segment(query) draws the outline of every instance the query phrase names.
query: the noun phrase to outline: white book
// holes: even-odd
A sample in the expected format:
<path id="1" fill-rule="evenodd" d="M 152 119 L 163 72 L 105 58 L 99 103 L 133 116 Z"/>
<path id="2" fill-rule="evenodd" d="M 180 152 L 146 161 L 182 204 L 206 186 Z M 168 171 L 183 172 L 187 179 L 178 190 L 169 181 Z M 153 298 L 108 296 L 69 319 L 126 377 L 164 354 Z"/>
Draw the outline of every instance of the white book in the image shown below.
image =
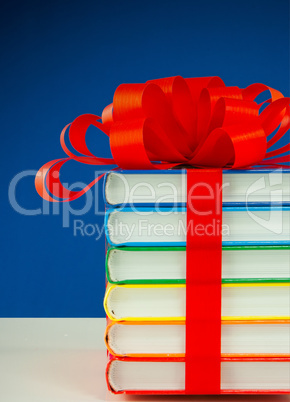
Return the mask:
<path id="1" fill-rule="evenodd" d="M 127 204 L 173 204 L 186 203 L 187 197 L 187 189 L 186 170 L 148 171 L 112 171 L 107 174 L 105 180 L 105 198 L 107 203 L 113 206 Z M 241 170 L 237 171 L 223 170 L 223 203 L 275 203 L 290 203 L 290 169 L 285 169 L 261 170 Z"/>

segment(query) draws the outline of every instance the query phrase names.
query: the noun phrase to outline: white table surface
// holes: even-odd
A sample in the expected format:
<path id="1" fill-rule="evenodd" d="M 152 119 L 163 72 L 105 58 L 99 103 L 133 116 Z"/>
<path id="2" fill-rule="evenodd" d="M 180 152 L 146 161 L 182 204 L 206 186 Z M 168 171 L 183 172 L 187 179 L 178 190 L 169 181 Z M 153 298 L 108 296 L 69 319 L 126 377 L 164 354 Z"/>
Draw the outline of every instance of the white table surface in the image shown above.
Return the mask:
<path id="1" fill-rule="evenodd" d="M 0 402 L 58 402 L 121 401 L 172 402 L 176 401 L 229 402 L 290 402 L 290 395 L 262 396 L 160 396 L 133 396 L 113 395 L 107 390 L 105 380 L 106 352 L 103 339 L 105 327 L 105 319 L 73 319 L 67 318 L 59 319 L 1 318 L 0 323 Z"/>

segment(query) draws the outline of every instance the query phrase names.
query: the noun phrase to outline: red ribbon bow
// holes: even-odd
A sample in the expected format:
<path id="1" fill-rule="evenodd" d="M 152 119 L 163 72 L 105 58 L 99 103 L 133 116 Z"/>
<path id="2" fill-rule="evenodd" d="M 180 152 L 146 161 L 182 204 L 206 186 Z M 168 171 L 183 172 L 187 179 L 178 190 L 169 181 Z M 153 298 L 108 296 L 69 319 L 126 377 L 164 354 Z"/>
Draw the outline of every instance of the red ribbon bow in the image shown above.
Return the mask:
<path id="1" fill-rule="evenodd" d="M 99 116 L 88 114 L 80 116 L 64 128 L 61 134 L 61 145 L 68 158 L 54 160 L 44 165 L 36 176 L 35 184 L 38 192 L 44 199 L 51 201 L 69 201 L 78 198 L 96 183 L 100 176 L 81 191 L 70 191 L 62 186 L 59 177 L 59 170 L 64 163 L 72 159 L 86 164 L 97 165 L 110 165 L 115 164 L 124 169 L 166 169 L 181 165 L 189 165 L 197 167 L 243 168 L 255 165 L 266 166 L 273 165 L 277 166 L 290 161 L 288 144 L 271 151 L 270 148 L 280 140 L 290 128 L 290 115 L 289 98 L 284 98 L 280 92 L 262 84 L 254 84 L 244 89 L 236 87 L 226 87 L 223 81 L 218 77 L 192 78 L 186 79 L 179 76 L 149 81 L 143 84 L 123 84 L 118 87 L 114 95 L 113 103 L 103 110 L 101 124 Z M 94 125 L 109 136 L 111 150 L 113 158 L 100 158 L 90 152 L 85 141 L 86 131 L 90 125 Z M 76 155 L 67 148 L 64 139 L 66 129 L 70 126 L 69 139 L 71 146 L 81 155 Z M 255 101 L 256 97 L 266 90 L 270 91 L 271 97 L 260 104 Z"/>

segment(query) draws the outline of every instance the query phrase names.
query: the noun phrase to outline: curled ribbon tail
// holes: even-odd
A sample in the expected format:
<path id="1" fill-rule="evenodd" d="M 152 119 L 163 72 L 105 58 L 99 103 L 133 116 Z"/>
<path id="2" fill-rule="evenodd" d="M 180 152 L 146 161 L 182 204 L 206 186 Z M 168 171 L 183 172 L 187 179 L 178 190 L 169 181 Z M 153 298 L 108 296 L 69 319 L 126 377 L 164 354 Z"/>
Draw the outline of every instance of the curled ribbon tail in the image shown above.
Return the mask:
<path id="1" fill-rule="evenodd" d="M 106 165 L 115 164 L 114 158 L 103 158 L 97 157 L 89 151 L 86 144 L 85 137 L 87 130 L 90 125 L 93 125 L 100 129 L 105 133 L 108 134 L 107 128 L 103 127 L 102 123 L 98 122 L 99 117 L 95 115 L 90 115 L 86 114 L 80 116 L 71 123 L 64 127 L 61 133 L 60 139 L 61 145 L 68 158 L 56 159 L 43 165 L 36 174 L 35 181 L 35 186 L 36 190 L 41 197 L 47 201 L 56 202 L 68 202 L 76 199 L 82 196 L 102 178 L 104 174 L 98 177 L 81 190 L 77 191 L 68 190 L 61 182 L 60 177 L 60 171 L 63 165 L 69 161 L 73 160 L 79 162 L 92 165 Z M 81 154 L 80 156 L 69 150 L 65 143 L 65 134 L 69 126 L 69 137 L 70 143 L 75 150 Z"/>

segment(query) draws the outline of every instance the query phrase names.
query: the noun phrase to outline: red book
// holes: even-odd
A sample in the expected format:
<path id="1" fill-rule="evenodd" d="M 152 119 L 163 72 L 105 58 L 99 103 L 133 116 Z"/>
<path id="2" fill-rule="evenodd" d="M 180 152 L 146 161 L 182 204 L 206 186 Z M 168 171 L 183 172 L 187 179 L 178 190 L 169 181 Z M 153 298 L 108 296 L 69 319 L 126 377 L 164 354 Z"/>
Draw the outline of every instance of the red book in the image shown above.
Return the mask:
<path id="1" fill-rule="evenodd" d="M 106 371 L 107 382 L 109 390 L 116 394 L 186 394 L 185 387 L 185 358 L 160 358 L 156 359 L 128 358 L 119 358 L 109 355 L 109 359 Z M 221 358 L 221 394 L 284 394 L 290 393 L 290 358 Z"/>

